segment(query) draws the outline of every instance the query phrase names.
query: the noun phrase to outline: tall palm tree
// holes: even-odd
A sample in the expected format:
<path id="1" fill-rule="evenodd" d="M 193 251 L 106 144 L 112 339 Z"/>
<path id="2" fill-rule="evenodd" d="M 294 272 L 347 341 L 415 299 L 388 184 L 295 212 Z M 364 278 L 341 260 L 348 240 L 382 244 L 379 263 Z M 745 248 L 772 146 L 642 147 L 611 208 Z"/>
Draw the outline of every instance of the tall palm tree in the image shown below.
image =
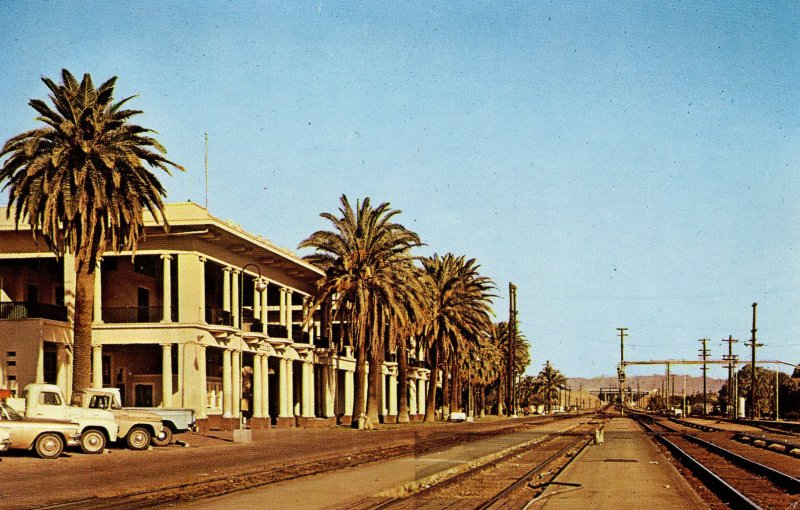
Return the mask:
<path id="1" fill-rule="evenodd" d="M 544 404 L 548 413 L 551 411 L 553 402 L 558 402 L 559 389 L 565 386 L 567 382 L 566 377 L 559 371 L 552 366 L 548 360 L 545 366 L 538 375 L 534 383 L 535 393 Z"/>
<path id="2" fill-rule="evenodd" d="M 94 274 L 98 259 L 109 246 L 113 251 L 129 250 L 135 252 L 139 239 L 144 236 L 143 213 L 145 209 L 167 228 L 162 198 L 167 194 L 151 169 L 161 169 L 169 173 L 169 166 L 183 171 L 181 166 L 165 158 L 166 149 L 150 135 L 153 131 L 128 122 L 141 111 L 122 108 L 131 97 L 114 102 L 113 93 L 117 78 L 113 77 L 95 88 L 90 75 L 86 73 L 80 83 L 65 69 L 61 73 L 62 83 L 58 84 L 45 77 L 41 78 L 50 91 L 51 106 L 39 99 L 33 99 L 28 103 L 40 115 L 35 119 L 46 125 L 9 138 L 0 152 L 0 159 L 7 157 L 0 171 L 0 182 L 6 181 L 4 188 L 9 190 L 8 217 L 13 213 L 17 229 L 22 221 L 29 224 L 35 239 L 41 236 L 58 258 L 69 252 L 75 257 L 76 285 L 73 346 L 74 364 L 73 389 L 88 387 L 90 383 Z"/>
<path id="3" fill-rule="evenodd" d="M 425 422 L 432 422 L 435 418 L 435 394 L 438 381 L 438 368 L 441 361 L 449 360 L 452 352 L 457 351 L 460 344 L 475 340 L 491 328 L 491 313 L 490 302 L 494 286 L 490 279 L 479 274 L 479 266 L 474 259 L 468 259 L 448 253 L 441 257 L 436 254 L 421 260 L 425 275 L 424 286 L 429 296 L 430 311 L 423 331 L 429 350 L 431 374 L 426 403 Z"/>
<path id="4" fill-rule="evenodd" d="M 366 356 L 369 348 L 381 346 L 381 352 L 376 354 L 382 358 L 386 309 L 392 309 L 397 299 L 397 281 L 393 273 L 412 248 L 421 244 L 418 235 L 392 220 L 401 211 L 391 209 L 389 203 L 382 203 L 376 207 L 372 206 L 369 198 L 357 202 L 354 209 L 345 195 L 340 198 L 339 216 L 325 212 L 320 216 L 331 222 L 334 229 L 317 231 L 299 244 L 299 248 L 313 248 L 315 252 L 305 258 L 323 269 L 326 274 L 318 283 L 318 296 L 312 304 L 309 316 L 325 302 L 330 302 L 336 318 L 350 329 L 349 336 L 353 342 L 356 358 L 352 419 L 354 428 L 364 425 L 360 418 L 366 413 L 364 383 L 366 372 Z M 380 365 L 373 360 L 371 373 L 380 375 Z"/>

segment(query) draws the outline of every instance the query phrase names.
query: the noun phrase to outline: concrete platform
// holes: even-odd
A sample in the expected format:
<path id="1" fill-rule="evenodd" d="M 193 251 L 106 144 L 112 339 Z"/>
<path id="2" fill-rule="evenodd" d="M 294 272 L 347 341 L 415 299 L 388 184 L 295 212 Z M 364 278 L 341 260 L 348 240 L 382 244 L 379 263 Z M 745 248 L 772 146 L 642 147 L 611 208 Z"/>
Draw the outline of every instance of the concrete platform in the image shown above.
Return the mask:
<path id="1" fill-rule="evenodd" d="M 557 482 L 576 485 L 551 485 L 530 508 L 551 510 L 585 508 L 623 510 L 655 509 L 662 510 L 707 509 L 707 506 L 636 423 L 626 418 L 614 418 L 605 427 L 603 444 L 591 445 L 558 477 Z"/>
<path id="2" fill-rule="evenodd" d="M 375 503 L 381 500 L 381 495 L 398 495 L 406 488 L 428 484 L 466 469 L 474 463 L 481 463 L 510 449 L 532 445 L 541 440 L 549 433 L 563 431 L 581 418 L 573 418 L 547 424 L 530 431 L 512 433 L 474 441 L 441 451 L 437 451 L 417 456 L 408 456 L 377 463 L 371 463 L 325 474 L 282 482 L 256 489 L 239 492 L 220 497 L 181 504 L 182 509 L 196 509 L 259 508 L 264 505 L 271 505 L 285 510 L 328 509 L 352 508 L 356 503 L 374 498 Z"/>

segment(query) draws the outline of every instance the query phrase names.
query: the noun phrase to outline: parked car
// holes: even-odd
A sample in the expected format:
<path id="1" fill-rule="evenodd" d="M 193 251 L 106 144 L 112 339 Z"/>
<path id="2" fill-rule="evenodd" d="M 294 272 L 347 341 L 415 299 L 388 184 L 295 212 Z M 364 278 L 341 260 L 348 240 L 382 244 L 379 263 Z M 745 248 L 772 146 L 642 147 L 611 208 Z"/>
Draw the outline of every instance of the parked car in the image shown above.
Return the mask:
<path id="1" fill-rule="evenodd" d="M 163 441 L 167 436 L 161 417 L 152 412 L 142 410 L 122 409 L 116 392 L 105 389 L 91 389 L 79 390 L 72 395 L 71 406 L 89 409 L 100 409 L 110 411 L 119 426 L 118 441 L 124 441 L 131 450 L 144 450 L 150 445 L 151 441 Z"/>
<path id="2" fill-rule="evenodd" d="M 90 409 L 68 406 L 60 389 L 57 385 L 37 383 L 25 385 L 21 398 L 6 398 L 8 404 L 27 418 L 44 418 L 76 422 L 79 427 L 81 449 L 86 453 L 98 454 L 104 450 L 108 442 L 116 441 L 119 428 L 111 412 L 99 409 Z"/>
<path id="3" fill-rule="evenodd" d="M 34 450 L 38 456 L 44 459 L 53 459 L 59 457 L 65 446 L 76 446 L 80 444 L 79 425 L 68 421 L 44 419 L 29 419 L 22 416 L 4 402 L 0 402 L 0 430 L 6 430 L 8 436 L 3 442 L 8 448 L 15 449 Z"/>

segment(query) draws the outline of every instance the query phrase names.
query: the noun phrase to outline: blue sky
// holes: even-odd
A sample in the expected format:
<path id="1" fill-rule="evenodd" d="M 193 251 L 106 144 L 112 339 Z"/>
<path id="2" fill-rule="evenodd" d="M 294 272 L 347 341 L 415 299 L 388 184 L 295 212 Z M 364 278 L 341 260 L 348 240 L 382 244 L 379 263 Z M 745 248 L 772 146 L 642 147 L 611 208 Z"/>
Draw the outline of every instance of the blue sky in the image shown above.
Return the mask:
<path id="1" fill-rule="evenodd" d="M 712 357 L 723 354 L 722 338 L 749 339 L 752 302 L 759 302 L 760 358 L 800 362 L 800 172 L 800 36 L 798 3 L 608 2 L 389 4 L 372 3 L 154 2 L 6 2 L 0 3 L 0 141 L 35 125 L 27 100 L 47 95 L 39 76 L 57 77 L 64 66 L 77 75 L 88 72 L 99 82 L 116 74 L 118 97 L 137 94 L 138 123 L 156 130 L 169 155 L 189 171 L 163 179 L 170 200 L 204 202 L 203 133 L 210 135 L 210 211 L 289 248 L 325 224 L 318 213 L 335 210 L 340 194 L 387 202 L 404 212 L 397 218 L 427 242 L 421 254 L 452 252 L 476 258 L 500 289 L 495 308 L 499 319 L 507 319 L 507 282 L 517 284 L 521 329 L 532 343 L 532 373 L 549 360 L 569 376 L 613 375 L 620 353 L 615 327 L 629 327 L 626 354 L 630 359 L 697 358 L 698 338 L 709 337 Z M 735 352 L 748 355 L 741 342 Z"/>

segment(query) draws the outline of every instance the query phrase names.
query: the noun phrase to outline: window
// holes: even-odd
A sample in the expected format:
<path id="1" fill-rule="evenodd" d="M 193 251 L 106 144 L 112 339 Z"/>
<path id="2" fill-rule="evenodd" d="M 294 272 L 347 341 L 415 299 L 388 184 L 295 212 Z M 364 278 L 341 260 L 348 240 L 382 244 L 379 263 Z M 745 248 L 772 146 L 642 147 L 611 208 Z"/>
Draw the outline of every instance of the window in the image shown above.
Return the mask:
<path id="1" fill-rule="evenodd" d="M 29 303 L 39 303 L 38 292 L 38 286 L 34 284 L 27 284 L 27 300 L 25 300 Z"/>
<path id="2" fill-rule="evenodd" d="M 103 387 L 107 387 L 111 386 L 111 357 L 103 354 L 102 359 L 102 383 Z"/>
<path id="3" fill-rule="evenodd" d="M 61 405 L 62 402 L 58 393 L 44 391 L 39 394 L 39 405 Z"/>
<path id="4" fill-rule="evenodd" d="M 91 398 L 90 402 L 89 407 L 95 409 L 108 409 L 109 405 L 110 397 L 106 395 L 96 395 Z"/>
<path id="5" fill-rule="evenodd" d="M 153 386 L 149 384 L 136 384 L 134 388 L 135 398 L 135 407 L 153 407 Z"/>

